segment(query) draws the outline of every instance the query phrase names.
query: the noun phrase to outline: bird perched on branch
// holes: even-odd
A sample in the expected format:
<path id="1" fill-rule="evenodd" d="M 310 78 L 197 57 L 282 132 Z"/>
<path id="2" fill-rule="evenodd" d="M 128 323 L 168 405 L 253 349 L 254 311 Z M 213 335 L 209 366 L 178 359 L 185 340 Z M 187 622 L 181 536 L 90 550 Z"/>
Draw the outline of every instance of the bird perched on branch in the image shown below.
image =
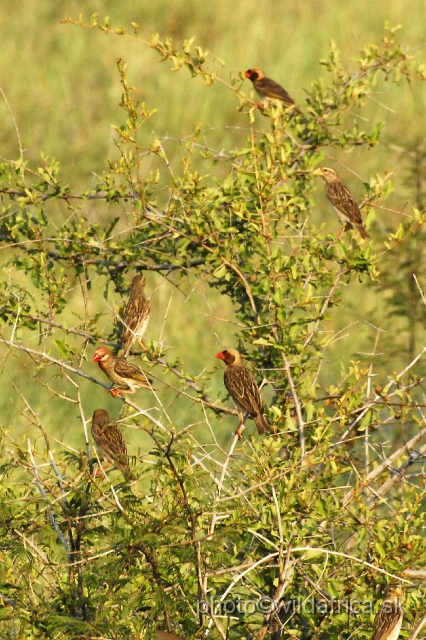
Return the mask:
<path id="1" fill-rule="evenodd" d="M 116 397 L 124 393 L 134 394 L 138 388 L 144 388 L 154 389 L 152 382 L 140 368 L 130 363 L 124 358 L 114 356 L 108 348 L 104 347 L 100 347 L 95 350 L 93 358 L 93 362 L 98 364 L 101 369 L 107 376 L 113 384 L 119 387 L 108 390 L 112 396 Z"/>
<path id="2" fill-rule="evenodd" d="M 349 190 L 342 183 L 337 173 L 333 168 L 323 167 L 315 170 L 312 175 L 323 177 L 325 184 L 325 193 L 328 200 L 337 213 L 343 224 L 345 225 L 349 222 L 352 226 L 357 228 L 362 238 L 368 238 L 369 236 L 363 224 L 359 207 Z"/>
<path id="3" fill-rule="evenodd" d="M 295 105 L 294 101 L 283 87 L 273 80 L 265 76 L 264 72 L 260 69 L 256 68 L 246 70 L 245 77 L 251 80 L 254 88 L 257 93 L 262 99 L 277 100 L 282 102 L 286 108 Z M 301 113 L 299 109 L 296 106 L 294 110 L 297 113 Z"/>
<path id="4" fill-rule="evenodd" d="M 403 616 L 403 611 L 400 603 L 400 599 L 402 595 L 402 588 L 397 585 L 389 585 L 386 590 L 385 597 L 379 610 L 374 620 L 372 640 L 397 640 L 401 629 Z"/>
<path id="5" fill-rule="evenodd" d="M 233 349 L 228 349 L 218 353 L 215 357 L 224 361 L 226 365 L 224 373 L 224 383 L 226 388 L 232 397 L 235 403 L 239 418 L 239 424 L 235 433 L 241 440 L 244 427 L 244 417 L 243 412 L 247 412 L 250 418 L 254 420 L 259 434 L 271 432 L 271 428 L 264 415 L 264 410 L 262 400 L 256 380 L 250 371 L 244 366 L 242 358 L 239 352 Z"/>
<path id="6" fill-rule="evenodd" d="M 100 454 L 103 457 L 121 471 L 126 481 L 133 479 L 128 463 L 127 448 L 122 434 L 119 428 L 112 421 L 107 411 L 98 408 L 94 413 L 92 419 L 91 433 Z"/>
<path id="7" fill-rule="evenodd" d="M 130 295 L 124 314 L 123 321 L 122 344 L 123 348 L 122 357 L 127 357 L 134 342 L 137 338 L 143 350 L 147 348 L 143 345 L 142 339 L 148 324 L 151 309 L 149 300 L 146 298 L 144 289 L 146 282 L 144 275 L 135 275 L 132 280 L 131 286 Z"/>

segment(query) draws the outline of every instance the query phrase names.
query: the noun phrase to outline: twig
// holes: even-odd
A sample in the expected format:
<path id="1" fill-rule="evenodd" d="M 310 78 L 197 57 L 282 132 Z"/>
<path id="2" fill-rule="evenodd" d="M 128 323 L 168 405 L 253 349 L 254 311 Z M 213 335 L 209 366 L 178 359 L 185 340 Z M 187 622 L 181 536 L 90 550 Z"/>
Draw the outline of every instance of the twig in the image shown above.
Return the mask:
<path id="1" fill-rule="evenodd" d="M 47 361 L 57 365 L 61 368 L 65 369 L 74 373 L 103 387 L 108 390 L 110 389 L 110 385 L 108 385 L 86 374 L 82 371 L 48 355 L 48 354 L 30 348 L 4 339 L 5 338 L 0 337 L 0 342 L 1 342 L 14 349 L 17 349 L 30 354 L 35 355 Z"/>
<path id="2" fill-rule="evenodd" d="M 204 404 L 216 411 L 231 415 L 237 415 L 237 411 L 232 408 L 228 408 L 222 405 L 217 404 L 208 394 L 204 393 L 203 389 L 175 367 L 162 358 L 157 358 L 156 363 L 166 369 L 185 382 L 186 386 L 200 394 L 200 397 L 194 397 L 167 383 L 165 383 L 168 387 L 190 399 L 195 402 Z M 68 328 L 58 323 L 46 318 L 42 318 L 37 316 L 28 315 L 23 316 L 35 322 L 40 322 L 59 329 L 67 333 L 78 335 L 87 339 L 94 343 L 99 343 L 107 345 L 117 349 L 121 348 L 121 343 L 116 343 L 93 335 L 85 331 L 73 328 Z M 3 340 L 6 344 L 11 344 L 18 348 L 44 357 L 46 354 L 39 352 L 35 352 L 12 341 L 10 342 Z M 106 388 L 109 389 L 109 385 L 97 382 Z M 70 370 L 77 373 L 81 370 L 72 368 Z M 59 361 L 52 359 L 54 363 L 59 364 Z M 90 377 L 84 376 L 93 381 L 96 379 Z M 46 355 L 46 360 L 50 357 Z"/>
<path id="3" fill-rule="evenodd" d="M 301 462 L 301 466 L 304 466 L 305 460 L 305 447 L 304 424 L 302 413 L 301 405 L 297 394 L 295 385 L 292 377 L 290 365 L 284 352 L 285 351 L 281 351 L 281 355 L 288 380 L 295 408 L 298 421 L 298 431 L 300 448 Z M 278 334 L 275 326 L 272 331 L 276 340 L 278 341 Z"/>
<path id="4" fill-rule="evenodd" d="M 426 623 L 426 614 L 420 621 L 413 632 L 409 638 L 409 640 L 415 640 Z"/>
<path id="5" fill-rule="evenodd" d="M 29 539 L 21 532 L 17 529 L 13 529 L 13 532 L 18 536 L 24 540 L 25 544 L 27 544 L 42 560 L 45 564 L 47 566 L 51 563 L 47 557 L 42 550 L 37 547 L 34 542 Z"/>
<path id="6" fill-rule="evenodd" d="M 279 565 L 279 571 L 278 584 L 273 597 L 273 605 L 270 610 L 265 616 L 255 640 L 262 640 L 267 632 L 270 624 L 273 618 L 276 614 L 277 605 L 281 599 L 291 579 L 296 561 L 291 558 L 291 543 L 293 536 L 295 525 L 294 521 L 292 524 L 289 541 L 284 562 L 284 541 L 281 517 L 278 500 L 276 494 L 275 487 L 272 485 L 272 494 L 277 516 L 278 528 L 280 541 L 278 565 Z"/>
<path id="7" fill-rule="evenodd" d="M 405 569 L 402 573 L 407 576 L 415 580 L 420 580 L 425 581 L 426 579 L 426 569 Z"/>
<path id="8" fill-rule="evenodd" d="M 326 311 L 329 305 L 333 295 L 341 278 L 347 271 L 346 269 L 340 269 L 337 273 L 334 281 L 324 302 L 312 329 L 306 338 L 303 344 L 303 347 L 306 348 L 310 343 L 317 332 L 320 323 L 323 319 Z"/>
<path id="9" fill-rule="evenodd" d="M 225 461 L 222 467 L 221 475 L 217 486 L 217 490 L 215 498 L 214 498 L 212 511 L 213 511 L 212 519 L 209 531 L 209 535 L 212 536 L 214 532 L 215 527 L 217 520 L 217 504 L 220 499 L 224 481 L 227 471 L 228 465 L 230 461 L 234 451 L 235 447 L 239 440 L 238 435 L 235 435 Z"/>
<path id="10" fill-rule="evenodd" d="M 291 392 L 295 408 L 298 421 L 298 431 L 300 448 L 301 460 L 300 464 L 303 468 L 305 461 L 305 446 L 304 423 L 301 406 L 291 372 L 290 364 L 283 350 L 281 350 L 281 355 Z M 278 329 L 276 325 L 271 326 L 271 332 L 277 343 L 279 343 Z"/>
<path id="11" fill-rule="evenodd" d="M 409 453 L 412 448 L 424 437 L 426 436 L 426 428 L 424 428 L 410 440 L 405 444 L 395 451 L 389 456 L 379 465 L 368 474 L 363 482 L 360 486 L 349 491 L 343 499 L 342 508 L 346 507 L 352 499 L 367 487 L 378 477 L 385 471 L 386 471 L 395 460 L 405 453 Z"/>
<path id="12" fill-rule="evenodd" d="M 46 501 L 49 518 L 67 554 L 68 562 L 71 562 L 70 550 L 67 542 L 63 535 L 61 530 L 55 518 L 51 509 L 47 498 L 47 494 L 42 485 L 39 474 L 37 466 L 35 462 L 31 445 L 30 439 L 28 437 L 28 452 L 31 460 L 35 483 L 38 488 L 41 495 L 44 499 Z"/>
<path id="13" fill-rule="evenodd" d="M 391 477 L 386 480 L 382 485 L 375 490 L 376 497 L 373 497 L 368 503 L 368 507 L 374 507 L 379 502 L 381 497 L 393 486 L 404 479 L 408 468 L 412 465 L 419 462 L 425 458 L 426 454 L 426 443 L 416 451 L 410 453 L 410 457 L 397 469 L 393 470 Z"/>

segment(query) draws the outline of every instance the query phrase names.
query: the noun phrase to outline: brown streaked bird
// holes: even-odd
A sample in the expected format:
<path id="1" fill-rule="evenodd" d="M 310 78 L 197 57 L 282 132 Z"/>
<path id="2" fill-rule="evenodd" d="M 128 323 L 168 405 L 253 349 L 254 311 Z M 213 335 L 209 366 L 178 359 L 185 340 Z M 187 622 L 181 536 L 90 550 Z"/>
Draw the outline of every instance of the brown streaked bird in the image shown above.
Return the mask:
<path id="1" fill-rule="evenodd" d="M 123 348 L 122 357 L 127 357 L 134 342 L 137 338 L 143 350 L 147 350 L 142 341 L 142 339 L 148 324 L 151 309 L 149 300 L 146 298 L 144 289 L 146 282 L 144 275 L 135 275 L 132 280 L 129 299 L 124 314 L 123 321 L 122 344 Z"/>
<path id="2" fill-rule="evenodd" d="M 397 640 L 401 629 L 403 616 L 403 611 L 400 603 L 400 599 L 402 595 L 402 588 L 397 585 L 389 585 L 385 592 L 385 598 L 374 620 L 372 640 Z"/>
<path id="3" fill-rule="evenodd" d="M 93 362 L 98 364 L 101 369 L 107 376 L 113 384 L 119 387 L 108 390 L 114 398 L 124 393 L 134 394 L 138 388 L 145 388 L 154 389 L 151 381 L 140 368 L 130 363 L 124 358 L 114 356 L 108 348 L 104 347 L 100 347 L 95 350 L 93 358 Z"/>
<path id="4" fill-rule="evenodd" d="M 357 228 L 360 234 L 363 239 L 370 237 L 363 224 L 359 207 L 349 190 L 344 186 L 335 170 L 328 167 L 322 167 L 314 170 L 313 175 L 322 177 L 325 182 L 325 193 L 328 200 L 345 226 L 349 222 L 352 226 Z"/>
<path id="5" fill-rule="evenodd" d="M 251 80 L 254 88 L 257 93 L 262 99 L 277 100 L 281 101 L 286 108 L 295 105 L 294 101 L 284 88 L 272 79 L 268 78 L 262 70 L 257 68 L 247 69 L 245 73 L 245 77 Z M 299 109 L 295 107 L 294 111 L 301 113 Z"/>
<path id="6" fill-rule="evenodd" d="M 117 425 L 113 423 L 107 411 L 102 409 L 98 409 L 93 413 L 91 432 L 99 453 L 108 461 L 121 471 L 126 481 L 132 480 L 133 477 L 129 468 L 128 463 L 127 448 L 122 434 Z"/>
<path id="7" fill-rule="evenodd" d="M 244 417 L 243 412 L 247 412 L 250 418 L 254 420 L 259 434 L 271 432 L 271 428 L 264 415 L 264 411 L 262 399 L 255 379 L 251 372 L 244 366 L 242 358 L 239 352 L 233 349 L 228 349 L 218 353 L 215 357 L 224 361 L 226 365 L 224 373 L 224 384 L 234 401 L 239 417 L 239 424 L 235 433 L 241 440 L 244 427 Z"/>

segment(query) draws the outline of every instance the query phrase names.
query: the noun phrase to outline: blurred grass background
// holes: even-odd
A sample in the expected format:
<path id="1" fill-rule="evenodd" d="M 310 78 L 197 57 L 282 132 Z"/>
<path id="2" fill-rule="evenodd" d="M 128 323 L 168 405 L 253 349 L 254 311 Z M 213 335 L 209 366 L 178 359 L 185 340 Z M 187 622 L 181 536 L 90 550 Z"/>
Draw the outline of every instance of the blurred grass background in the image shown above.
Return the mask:
<path id="1" fill-rule="evenodd" d="M 196 37 L 196 44 L 211 51 L 210 59 L 221 58 L 227 64 L 220 74 L 225 79 L 251 66 L 259 66 L 287 88 L 298 104 L 303 104 L 305 90 L 316 77 L 327 75 L 319 60 L 327 56 L 331 39 L 335 40 L 346 68 L 355 68 L 351 61 L 365 44 L 380 41 L 385 21 L 404 25 L 399 37 L 410 48 L 421 46 L 425 42 L 424 0 L 410 0 L 405 3 L 391 0 L 387 3 L 323 1 L 280 2 L 247 0 L 244 4 L 230 0 L 202 3 L 191 0 L 128 3 L 118 3 L 106 0 L 53 2 L 47 0 L 25 1 L 20 3 L 4 0 L 0 9 L 0 34 L 4 45 L 0 54 L 1 88 L 9 103 L 28 159 L 38 161 L 40 149 L 58 158 L 67 177 L 77 186 L 80 180 L 86 185 L 92 172 L 101 172 L 111 151 L 111 123 L 119 124 L 125 116 L 119 107 L 121 91 L 116 63 L 118 57 L 129 63 L 128 74 L 149 109 L 159 108 L 150 125 L 158 134 L 181 137 L 192 133 L 196 122 L 211 130 L 208 141 L 221 148 L 235 146 L 236 132 L 224 130 L 223 126 L 247 126 L 246 119 L 236 109 L 235 96 L 219 83 L 206 90 L 200 78 L 191 79 L 185 69 L 172 74 L 169 63 L 161 64 L 157 53 L 148 47 L 121 37 L 108 36 L 98 31 L 59 23 L 66 16 L 90 24 L 91 14 L 97 11 L 100 23 L 108 15 L 112 29 L 124 25 L 131 34 L 131 21 L 140 24 L 140 37 L 148 41 L 153 31 L 172 38 L 178 48 L 185 38 Z M 394 114 L 372 102 L 365 116 L 386 118 L 388 139 L 408 136 L 402 130 L 410 122 L 408 137 L 421 134 L 419 129 L 424 111 L 424 90 L 406 85 L 406 91 L 399 92 Z M 18 150 L 15 126 L 3 99 L 0 103 L 3 126 L 2 157 L 15 158 Z M 363 166 L 357 166 L 356 156 L 348 162 L 362 178 L 368 179 L 368 163 L 362 150 Z M 388 167 L 385 150 L 380 161 L 375 149 L 373 166 L 376 172 Z M 246 80 L 242 89 L 249 93 L 252 85 Z M 267 120 L 259 117 L 259 126 L 267 128 Z M 413 132 L 412 121 L 418 124 Z"/>
<path id="2" fill-rule="evenodd" d="M 77 1 L 25 0 L 19 3 L 3 0 L 0 9 L 0 76 L 1 158 L 17 160 L 20 146 L 31 167 L 39 162 L 41 151 L 60 160 L 62 176 L 74 192 L 90 188 L 94 174 L 101 174 L 115 149 L 111 124 L 120 125 L 126 116 L 119 106 L 122 90 L 115 61 L 121 56 L 128 65 L 128 77 L 149 109 L 159 109 L 144 130 L 147 144 L 154 133 L 180 139 L 193 133 L 196 123 L 200 121 L 207 146 L 220 150 L 245 146 L 247 119 L 238 109 L 234 93 L 218 83 L 206 88 L 200 78 L 191 79 L 186 69 L 173 73 L 168 62 L 161 64 L 155 50 L 131 40 L 59 22 L 67 17 L 89 24 L 92 12 L 98 13 L 100 23 L 108 15 L 112 29 L 123 25 L 131 33 L 131 21 L 140 24 L 139 37 L 148 41 L 153 31 L 172 38 L 178 49 L 184 39 L 196 36 L 196 44 L 211 51 L 211 65 L 217 58 L 226 61 L 220 75 L 226 80 L 249 67 L 258 66 L 283 85 L 303 109 L 305 91 L 314 79 L 328 74 L 318 61 L 328 56 L 330 39 L 340 48 L 344 68 L 355 69 L 354 60 L 364 45 L 380 41 L 386 19 L 393 26 L 401 24 L 400 41 L 424 58 L 426 1 L 416 0 L 374 3 L 370 1 L 306 0 L 291 2 L 218 0 L 212 4 L 190 0 L 123 2 L 109 0 Z M 370 174 L 394 171 L 396 189 L 385 205 L 391 209 L 412 211 L 414 192 L 408 181 L 411 160 L 399 147 L 422 148 L 425 131 L 426 86 L 405 84 L 399 89 L 382 83 L 357 120 L 386 121 L 383 146 L 369 150 L 355 149 L 326 157 L 326 164 L 333 163 L 357 196 L 364 192 L 361 181 L 368 182 Z M 213 357 L 220 346 L 231 346 L 235 326 L 217 318 L 233 318 L 229 302 L 200 282 L 193 290 L 180 292 L 166 282 L 156 290 L 154 309 L 147 336 L 157 340 L 162 333 L 163 316 L 172 296 L 180 301 L 170 307 L 163 334 L 194 374 L 215 367 Z M 367 357 L 377 333 L 365 320 L 385 326 L 387 309 L 382 288 L 353 285 L 339 310 L 323 328 L 347 336 L 329 348 L 326 356 L 332 364 Z M 375 224 L 380 236 L 398 224 L 399 215 L 378 210 Z M 18 399 L 7 394 L 2 402 L 5 424 L 23 410 Z M 88 416 L 105 398 L 105 390 L 87 385 L 86 405 Z M 322 193 L 322 184 L 317 185 L 317 204 L 335 231 L 339 225 L 327 208 Z M 178 164 L 182 151 L 180 142 L 170 141 L 164 144 L 169 158 Z M 17 377 L 16 361 L 25 356 L 9 355 L 2 374 Z M 216 373 L 211 394 L 223 393 L 222 374 Z M 269 121 L 256 113 L 256 126 L 264 132 L 269 128 Z M 417 349 L 426 335 L 419 323 L 413 349 Z M 406 319 L 402 318 L 394 323 L 404 341 Z M 148 293 L 160 282 L 161 276 L 148 276 Z M 386 354 L 383 369 L 393 374 L 393 363 Z M 93 290 L 93 309 L 102 310 L 102 303 Z M 97 368 L 88 363 L 86 372 L 98 376 Z M 242 88 L 249 96 L 252 84 L 245 80 Z M 229 432 L 234 421 L 224 417 Z M 324 382 L 328 384 L 334 377 L 327 372 Z M 419 283 L 426 285 L 424 274 L 419 273 Z M 61 438 L 67 429 L 66 420 L 61 427 Z M 395 370 L 401 364 L 396 353 Z M 81 444 L 81 431 L 74 442 Z M 49 413 L 48 405 L 41 410 Z"/>

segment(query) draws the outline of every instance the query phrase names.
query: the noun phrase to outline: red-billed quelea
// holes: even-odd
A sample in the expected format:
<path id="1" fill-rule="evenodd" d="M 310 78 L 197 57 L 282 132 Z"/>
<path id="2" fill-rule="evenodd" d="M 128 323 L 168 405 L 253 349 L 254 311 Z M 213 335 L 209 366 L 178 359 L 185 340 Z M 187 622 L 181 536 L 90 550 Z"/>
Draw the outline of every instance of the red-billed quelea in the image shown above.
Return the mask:
<path id="1" fill-rule="evenodd" d="M 126 359 L 135 341 L 137 338 L 143 350 L 147 348 L 142 344 L 142 339 L 148 324 L 151 309 L 149 300 L 146 298 L 144 288 L 146 283 L 144 275 L 134 275 L 131 285 L 130 296 L 124 313 L 123 322 L 122 342 L 123 348 L 122 356 Z"/>
<path id="2" fill-rule="evenodd" d="M 286 108 L 294 105 L 294 101 L 283 87 L 273 80 L 267 77 L 261 69 L 255 68 L 250 68 L 245 73 L 245 77 L 252 81 L 254 89 L 262 99 L 275 100 L 281 101 Z M 298 113 L 301 113 L 299 109 L 296 106 L 294 110 Z"/>
<path id="3" fill-rule="evenodd" d="M 264 410 L 262 400 L 256 380 L 250 371 L 244 366 L 242 358 L 239 352 L 233 349 L 228 349 L 218 353 L 215 357 L 224 361 L 226 365 L 224 373 L 224 384 L 234 401 L 239 417 L 239 424 L 235 433 L 241 440 L 244 427 L 244 417 L 243 412 L 247 412 L 250 418 L 254 420 L 259 434 L 271 432 L 271 428 L 264 415 Z"/>
<path id="4" fill-rule="evenodd" d="M 402 595 L 402 588 L 397 585 L 391 585 L 386 589 L 385 598 L 374 620 L 372 640 L 397 640 L 401 629 L 403 616 L 403 611 L 400 603 L 400 599 Z"/>
<path id="5" fill-rule="evenodd" d="M 359 207 L 349 190 L 344 186 L 335 170 L 327 167 L 324 167 L 314 170 L 313 175 L 322 177 L 325 182 L 325 193 L 328 200 L 337 213 L 344 226 L 349 222 L 352 226 L 357 228 L 362 238 L 368 238 L 369 236 L 363 224 Z"/>
<path id="6" fill-rule="evenodd" d="M 100 347 L 95 350 L 93 358 L 93 362 L 98 364 L 102 371 L 105 373 L 112 383 L 118 387 L 108 390 L 115 397 L 125 393 L 133 394 L 140 388 L 148 388 L 153 389 L 152 382 L 139 367 L 132 364 L 123 358 L 114 356 L 108 348 L 104 347 Z"/>
<path id="7" fill-rule="evenodd" d="M 117 425 L 113 423 L 107 411 L 98 408 L 93 414 L 91 432 L 99 453 L 103 457 L 121 471 L 126 481 L 133 479 L 128 464 L 127 448 L 122 434 Z"/>

